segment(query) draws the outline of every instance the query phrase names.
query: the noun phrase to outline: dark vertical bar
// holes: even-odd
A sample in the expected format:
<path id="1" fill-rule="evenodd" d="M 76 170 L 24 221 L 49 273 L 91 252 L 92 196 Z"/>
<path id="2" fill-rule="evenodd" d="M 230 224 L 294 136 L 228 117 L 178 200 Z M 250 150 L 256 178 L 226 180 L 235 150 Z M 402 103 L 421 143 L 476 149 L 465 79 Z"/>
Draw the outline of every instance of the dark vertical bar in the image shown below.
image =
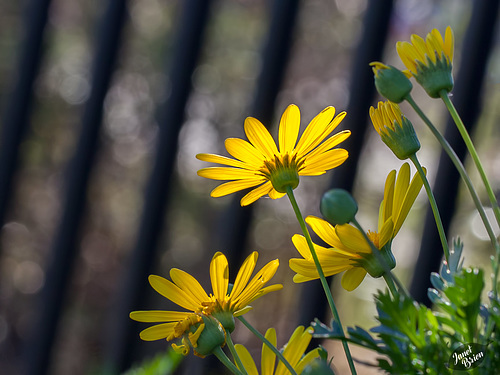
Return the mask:
<path id="1" fill-rule="evenodd" d="M 373 81 L 373 73 L 368 63 L 381 59 L 388 32 L 393 5 L 393 0 L 370 0 L 364 15 L 364 27 L 362 36 L 354 56 L 349 88 L 349 100 L 347 108 L 347 115 L 343 121 L 343 127 L 352 131 L 350 138 L 343 145 L 349 152 L 349 157 L 343 165 L 332 172 L 331 188 L 341 188 L 352 191 L 361 152 L 363 146 L 368 123 L 368 110 L 375 96 L 375 89 Z M 316 317 L 322 319 L 325 312 L 324 293 L 319 283 L 305 283 L 301 299 L 306 302 L 301 304 L 300 324 L 308 324 Z"/>
<path id="2" fill-rule="evenodd" d="M 3 118 L 3 126 L 0 141 L 0 228 L 3 223 L 11 195 L 14 174 L 18 164 L 19 147 L 28 126 L 28 118 L 31 112 L 32 100 L 32 89 L 34 81 L 37 75 L 42 57 L 42 46 L 45 27 L 50 4 L 50 0 L 35 0 L 27 3 L 25 25 L 25 37 L 22 42 L 17 72 L 13 75 L 16 79 L 11 94 L 7 96 L 9 98 Z"/>
<path id="3" fill-rule="evenodd" d="M 167 206 L 178 146 L 178 135 L 184 120 L 185 107 L 191 88 L 191 77 L 200 53 L 205 29 L 209 17 L 211 1 L 205 0 L 187 0 L 183 2 L 173 54 L 173 59 L 170 70 L 171 93 L 165 105 L 160 123 L 158 140 L 153 170 L 150 176 L 145 195 L 145 203 L 136 244 L 130 256 L 129 263 L 125 270 L 125 277 L 120 287 L 117 313 L 113 315 L 112 328 L 106 361 L 106 366 L 112 373 L 121 372 L 131 365 L 134 348 L 138 341 L 135 323 L 129 318 L 129 312 L 143 307 L 144 287 L 154 262 L 159 236 L 164 227 L 164 216 Z"/>
<path id="4" fill-rule="evenodd" d="M 270 29 L 262 51 L 263 59 L 263 65 L 258 80 L 249 115 L 258 119 L 266 126 L 270 128 L 273 118 L 276 98 L 281 87 L 290 53 L 299 9 L 299 0 L 275 0 L 271 6 Z M 240 203 L 241 195 L 233 198 L 228 211 L 221 221 L 221 228 L 218 232 L 218 242 L 215 248 L 220 249 L 226 253 L 230 263 L 238 267 L 243 262 L 248 236 L 248 230 L 252 220 L 253 206 L 241 207 Z"/>
<path id="5" fill-rule="evenodd" d="M 93 66 L 92 89 L 82 117 L 81 131 L 75 153 L 69 165 L 66 177 L 66 190 L 61 221 L 56 236 L 46 272 L 46 282 L 41 293 L 40 304 L 37 315 L 38 320 L 33 328 L 33 341 L 28 349 L 27 368 L 27 373 L 31 375 L 39 375 L 47 373 L 50 362 L 51 351 L 54 343 L 59 319 L 63 308 L 63 300 L 70 277 L 77 250 L 78 231 L 85 207 L 87 186 L 91 169 L 98 146 L 98 138 L 102 115 L 103 101 L 107 92 L 120 43 L 120 37 L 126 14 L 126 0 L 112 0 L 107 3 L 107 8 L 101 21 L 97 41 L 96 52 Z"/>
<path id="6" fill-rule="evenodd" d="M 471 133 L 476 125 L 476 121 L 480 111 L 485 71 L 492 47 L 498 13 L 499 1 L 485 0 L 478 0 L 473 2 L 473 9 L 469 25 L 464 40 L 460 63 L 460 68 L 457 76 L 452 99 L 467 129 Z M 435 223 L 431 210 L 429 209 L 426 216 L 420 251 L 415 268 L 419 272 L 415 272 L 411 283 L 410 292 L 417 301 L 428 304 L 427 289 L 431 287 L 429 274 L 438 270 L 442 257 L 442 249 Z M 446 154 L 442 152 L 440 157 L 436 179 L 433 191 L 438 205 L 445 232 L 448 232 L 455 210 L 458 187 L 461 182 L 459 175 Z M 463 162 L 467 154 L 466 147 L 451 117 L 449 117 L 446 126 L 445 137 Z"/>

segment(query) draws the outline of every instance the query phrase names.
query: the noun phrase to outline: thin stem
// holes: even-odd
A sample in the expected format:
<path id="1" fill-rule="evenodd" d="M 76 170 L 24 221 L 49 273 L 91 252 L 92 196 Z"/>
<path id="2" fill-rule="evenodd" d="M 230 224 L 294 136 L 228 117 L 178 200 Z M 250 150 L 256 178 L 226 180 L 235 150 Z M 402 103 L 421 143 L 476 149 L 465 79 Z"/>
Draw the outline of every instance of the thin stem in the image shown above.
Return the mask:
<path id="1" fill-rule="evenodd" d="M 375 246 L 357 220 L 355 218 L 351 220 L 355 226 L 361 233 L 369 245 L 371 249 L 373 254 L 377 260 L 384 270 L 385 274 L 384 273 L 384 278 L 392 292 L 391 286 L 387 280 L 390 279 L 392 285 L 396 284 L 401 294 L 408 296 L 410 295 L 404 286 L 403 286 L 399 280 L 395 277 L 390 268 L 387 264 L 385 260 L 380 253 L 380 250 Z"/>
<path id="2" fill-rule="evenodd" d="M 467 187 L 484 225 L 493 247 L 496 251 L 497 260 L 493 264 L 494 269 L 493 282 L 493 290 L 495 297 L 497 294 L 497 290 L 500 255 L 500 247 L 486 214 L 475 189 L 460 159 L 447 141 L 440 133 L 416 103 L 410 95 L 405 98 L 415 111 L 421 118 L 428 127 L 439 142 L 453 163 Z"/>
<path id="3" fill-rule="evenodd" d="M 415 153 L 410 158 L 411 162 L 412 161 L 421 177 L 430 203 L 439 234 L 446 261 L 449 262 L 449 249 L 441 218 L 433 193 L 425 173 Z"/>
<path id="4" fill-rule="evenodd" d="M 237 365 L 245 375 L 249 375 L 248 374 L 236 350 L 230 334 L 228 333 L 227 332 L 226 339 L 226 343 L 229 349 L 234 360 Z"/>
<path id="5" fill-rule="evenodd" d="M 395 298 L 400 295 L 399 294 L 396 288 L 394 281 L 389 274 L 384 274 L 383 277 L 385 280 L 394 298 L 395 296 Z"/>
<path id="6" fill-rule="evenodd" d="M 225 365 L 233 374 L 238 375 L 246 375 L 240 371 L 237 367 L 237 366 L 233 364 L 224 352 L 221 347 L 217 347 L 213 352 L 214 355 L 219 359 L 221 363 Z"/>
<path id="7" fill-rule="evenodd" d="M 268 346 L 284 365 L 287 368 L 291 375 L 297 375 L 297 374 L 293 367 L 286 359 L 280 351 L 263 335 L 250 324 L 243 316 L 239 316 L 238 319 L 257 337 L 267 346 Z"/>
<path id="8" fill-rule="evenodd" d="M 354 364 L 347 342 L 345 340 L 345 336 L 338 312 L 336 308 L 330 288 L 326 279 L 317 255 L 304 219 L 299 208 L 293 193 L 293 189 L 289 186 L 287 186 L 286 191 L 303 233 L 306 240 L 319 275 L 320 280 L 334 318 L 338 324 L 343 337 L 342 343 L 349 365 L 352 374 L 356 374 L 356 370 Z"/>
<path id="9" fill-rule="evenodd" d="M 485 172 L 476 150 L 474 145 L 457 111 L 445 90 L 441 90 L 440 96 L 451 115 L 465 143 L 474 162 L 484 184 L 491 204 L 498 224 L 500 227 L 500 209 L 494 193 Z"/>

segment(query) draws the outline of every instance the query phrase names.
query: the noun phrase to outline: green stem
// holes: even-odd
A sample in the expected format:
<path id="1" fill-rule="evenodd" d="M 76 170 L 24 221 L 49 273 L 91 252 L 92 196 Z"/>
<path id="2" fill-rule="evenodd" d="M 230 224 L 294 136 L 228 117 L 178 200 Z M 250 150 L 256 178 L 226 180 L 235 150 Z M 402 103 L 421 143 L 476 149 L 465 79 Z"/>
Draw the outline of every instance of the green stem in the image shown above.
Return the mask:
<path id="1" fill-rule="evenodd" d="M 329 305 L 334 318 L 338 324 L 343 337 L 345 336 L 338 312 L 336 308 L 330 288 L 326 279 L 317 255 L 304 219 L 299 208 L 293 193 L 293 189 L 289 186 L 286 186 L 286 191 L 303 233 L 306 240 L 319 275 L 320 281 L 324 290 Z M 347 342 L 343 338 L 342 343 L 349 365 L 352 374 L 356 374 L 356 370 L 354 364 Z"/>
<path id="2" fill-rule="evenodd" d="M 460 159 L 447 141 L 440 133 L 416 103 L 410 95 L 405 98 L 415 111 L 421 118 L 428 127 L 439 142 L 453 163 L 467 187 L 484 225 L 493 247 L 496 251 L 497 259 L 494 263 L 493 284 L 493 289 L 495 296 L 497 295 L 498 273 L 500 257 L 500 247 L 479 198 L 477 193 Z"/>
<path id="3" fill-rule="evenodd" d="M 297 375 L 297 374 L 293 367 L 285 358 L 281 352 L 263 335 L 250 324 L 243 316 L 239 316 L 238 319 L 257 337 L 267 346 L 268 346 L 284 365 L 287 368 L 291 375 Z"/>
<path id="4" fill-rule="evenodd" d="M 485 172 L 476 150 L 474 145 L 457 111 L 445 90 L 440 91 L 441 98 L 451 115 L 465 143 L 474 162 L 484 184 L 491 204 L 498 224 L 500 227 L 500 209 L 494 193 Z"/>
<path id="5" fill-rule="evenodd" d="M 387 285 L 393 296 L 395 298 L 400 295 L 399 294 L 396 288 L 394 281 L 391 276 L 386 273 L 383 276 L 384 280 L 385 280 Z"/>
<path id="6" fill-rule="evenodd" d="M 233 358 L 238 367 L 239 369 L 240 367 L 242 374 L 243 372 L 245 375 L 249 375 L 248 374 L 236 350 L 230 334 L 228 333 L 227 332 L 226 339 L 226 343 Z"/>
<path id="7" fill-rule="evenodd" d="M 217 347 L 213 352 L 214 355 L 219 359 L 221 363 L 225 365 L 233 374 L 238 375 L 246 375 L 240 371 L 237 367 L 237 366 L 233 364 L 224 352 L 221 347 Z"/>
<path id="8" fill-rule="evenodd" d="M 410 158 L 411 162 L 412 161 L 421 177 L 428 197 L 435 220 L 439 234 L 446 261 L 449 262 L 449 249 L 441 218 L 433 193 L 425 173 L 415 153 Z"/>
<path id="9" fill-rule="evenodd" d="M 389 288 L 395 297 L 394 290 L 397 294 L 397 291 L 394 285 L 397 285 L 399 292 L 406 296 L 410 296 L 408 292 L 398 279 L 395 277 L 390 268 L 387 264 L 385 260 L 380 253 L 380 250 L 375 246 L 357 220 L 353 217 L 352 222 L 355 226 L 361 233 L 369 245 L 371 249 L 373 254 L 377 260 L 384 270 L 385 274 L 383 276 L 387 283 Z"/>

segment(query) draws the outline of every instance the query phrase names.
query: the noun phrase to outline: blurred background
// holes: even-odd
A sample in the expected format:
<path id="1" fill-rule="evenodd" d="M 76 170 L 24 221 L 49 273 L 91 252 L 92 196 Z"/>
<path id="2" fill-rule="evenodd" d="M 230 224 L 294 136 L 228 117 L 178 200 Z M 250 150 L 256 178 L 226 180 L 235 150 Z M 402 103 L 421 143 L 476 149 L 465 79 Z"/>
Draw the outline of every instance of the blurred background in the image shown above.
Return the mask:
<path id="1" fill-rule="evenodd" d="M 412 32 L 424 37 L 434 27 L 442 33 L 449 24 L 455 32 L 454 90 L 452 98 L 470 129 L 494 190 L 500 187 L 499 121 L 500 117 L 500 55 L 498 26 L 498 0 L 475 0 L 288 0 L 134 0 L 124 1 L 28 0 L 0 2 L 0 374 L 117 374 L 169 347 L 168 342 L 142 342 L 137 334 L 149 325 L 130 321 L 127 314 L 134 309 L 176 309 L 151 289 L 146 276 L 152 273 L 166 277 L 173 266 L 191 273 L 209 292 L 208 265 L 215 251 L 223 251 L 230 260 L 230 277 L 234 277 L 244 258 L 253 250 L 259 250 L 258 268 L 278 257 L 281 265 L 272 282 L 284 284 L 283 290 L 256 302 L 246 319 L 262 332 L 271 326 L 278 330 L 278 345 L 283 345 L 298 324 L 307 324 L 316 316 L 329 323 L 319 282 L 294 285 L 287 260 L 298 255 L 290 239 L 300 230 L 287 199 L 261 199 L 250 207 L 239 207 L 240 194 L 214 199 L 208 195 L 218 182 L 197 177 L 196 171 L 206 165 L 193 157 L 201 151 L 226 155 L 222 141 L 229 137 L 243 137 L 243 121 L 248 115 L 260 119 L 276 138 L 279 116 L 291 102 L 300 106 L 303 127 L 329 104 L 348 115 L 338 129 L 350 129 L 354 134 L 341 146 L 351 153 L 346 164 L 318 178 L 303 178 L 295 193 L 304 215 L 318 214 L 321 195 L 332 186 L 350 189 L 360 205 L 358 219 L 367 230 L 375 228 L 386 175 L 402 164 L 383 144 L 369 122 L 368 109 L 378 101 L 369 62 L 379 60 L 403 69 L 395 48 L 396 41 L 409 40 Z M 437 142 L 405 103 L 402 111 L 413 121 L 423 147 L 418 154 L 436 191 L 450 241 L 459 235 L 465 244 L 465 265 L 483 266 L 490 274 L 489 256 L 494 253 L 467 191 L 443 159 Z M 397 264 L 395 272 L 420 302 L 426 303 L 429 273 L 438 269 L 441 251 L 425 194 L 421 194 L 393 246 Z M 368 276 L 358 289 L 349 293 L 340 287 L 340 278 L 331 279 L 343 326 L 375 326 L 373 294 L 385 284 Z M 449 135 L 451 144 L 456 137 L 443 104 L 415 86 L 412 95 L 439 129 Z M 179 366 L 178 374 L 222 373 L 210 359 L 201 360 L 191 355 Z M 260 343 L 239 325 L 233 338 L 259 355 Z M 345 356 L 336 344 L 326 343 L 339 375 L 346 372 Z M 465 162 L 482 198 L 488 200 L 467 157 Z M 353 348 L 354 357 L 374 363 L 373 354 Z M 359 365 L 359 374 L 377 373 L 368 366 Z M 457 153 L 464 155 L 461 142 L 457 141 Z"/>

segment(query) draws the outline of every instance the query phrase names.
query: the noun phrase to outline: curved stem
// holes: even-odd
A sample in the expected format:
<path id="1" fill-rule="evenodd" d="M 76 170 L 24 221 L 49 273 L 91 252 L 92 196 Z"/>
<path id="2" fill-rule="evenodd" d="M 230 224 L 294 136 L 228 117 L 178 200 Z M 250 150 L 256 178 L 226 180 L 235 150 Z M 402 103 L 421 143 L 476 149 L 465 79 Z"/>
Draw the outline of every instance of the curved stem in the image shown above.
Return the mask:
<path id="1" fill-rule="evenodd" d="M 441 218 L 433 193 L 425 173 L 415 153 L 410 158 L 411 162 L 412 161 L 421 177 L 428 197 L 435 220 L 439 234 L 446 261 L 449 262 L 449 249 Z"/>
<path id="2" fill-rule="evenodd" d="M 500 227 L 500 209 L 494 193 L 485 172 L 476 150 L 474 145 L 457 111 L 445 90 L 441 90 L 440 96 L 451 115 L 466 145 L 484 184 L 491 204 L 498 224 Z"/>
<path id="3" fill-rule="evenodd" d="M 467 187 L 484 225 L 490 239 L 491 244 L 496 251 L 497 260 L 493 264 L 494 270 L 493 277 L 493 291 L 496 297 L 497 293 L 497 289 L 499 269 L 500 253 L 500 246 L 498 242 L 475 189 L 460 159 L 451 146 L 435 127 L 425 114 L 423 112 L 410 95 L 405 98 L 412 107 L 428 127 L 439 142 L 453 163 Z"/>
<path id="4" fill-rule="evenodd" d="M 226 343 L 233 358 L 238 367 L 239 369 L 240 367 L 242 374 L 243 372 L 245 375 L 249 375 L 248 374 L 235 348 L 230 334 L 228 333 L 227 332 L 226 339 Z"/>
<path id="5" fill-rule="evenodd" d="M 237 366 L 233 364 L 224 352 L 221 347 L 217 347 L 213 352 L 213 353 L 220 361 L 225 366 L 234 374 L 237 375 L 246 375 L 240 371 L 237 367 Z"/>
<path id="6" fill-rule="evenodd" d="M 268 346 L 289 371 L 291 375 L 297 375 L 297 374 L 293 367 L 286 359 L 280 351 L 263 335 L 250 324 L 243 316 L 239 316 L 238 319 L 257 337 L 267 346 Z"/>
<path id="7" fill-rule="evenodd" d="M 330 288 L 326 279 L 317 255 L 304 219 L 299 208 L 293 193 L 293 189 L 289 186 L 286 186 L 286 192 L 288 197 L 293 208 L 306 240 L 319 275 L 320 280 L 334 318 L 338 324 L 342 334 L 345 338 L 345 336 L 338 312 L 336 308 Z M 352 374 L 356 374 L 353 360 L 347 343 L 343 338 L 342 343 L 349 365 Z"/>

